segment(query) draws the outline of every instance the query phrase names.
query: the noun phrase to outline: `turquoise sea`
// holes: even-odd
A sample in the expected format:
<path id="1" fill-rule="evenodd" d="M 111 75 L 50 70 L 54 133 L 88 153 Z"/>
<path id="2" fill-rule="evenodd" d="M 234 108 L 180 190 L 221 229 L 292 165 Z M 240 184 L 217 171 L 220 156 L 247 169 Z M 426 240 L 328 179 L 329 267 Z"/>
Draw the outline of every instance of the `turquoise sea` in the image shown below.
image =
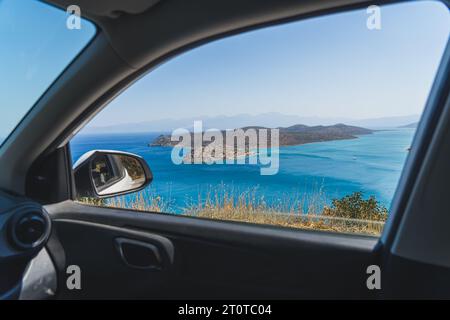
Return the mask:
<path id="1" fill-rule="evenodd" d="M 265 203 L 290 205 L 293 199 L 302 199 L 302 205 L 306 206 L 319 193 L 325 196 L 325 201 L 330 203 L 333 198 L 339 198 L 357 191 L 362 191 L 365 197 L 374 196 L 383 205 L 388 208 L 393 197 L 413 136 L 415 129 L 382 129 L 372 134 L 360 136 L 356 139 L 314 143 L 297 146 L 281 147 L 279 154 L 279 171 L 276 175 L 262 176 L 258 165 L 208 165 L 204 164 L 176 165 L 171 162 L 171 147 L 149 147 L 148 145 L 159 133 L 78 135 L 71 142 L 72 157 L 75 162 L 83 153 L 95 149 L 103 149 L 125 151 L 138 154 L 146 160 L 153 172 L 154 180 L 145 192 L 162 197 L 169 205 L 168 212 L 180 212 L 188 205 L 205 198 L 208 193 L 213 193 L 218 190 L 234 193 L 252 192 L 257 199 L 264 199 Z"/>

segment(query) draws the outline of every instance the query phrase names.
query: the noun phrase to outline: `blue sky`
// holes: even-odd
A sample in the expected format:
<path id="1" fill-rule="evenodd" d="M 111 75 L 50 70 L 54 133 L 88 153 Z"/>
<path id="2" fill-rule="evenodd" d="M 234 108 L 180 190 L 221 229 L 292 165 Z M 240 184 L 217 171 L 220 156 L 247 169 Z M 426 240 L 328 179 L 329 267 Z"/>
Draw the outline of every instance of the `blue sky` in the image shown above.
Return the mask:
<path id="1" fill-rule="evenodd" d="M 366 9 L 271 27 L 216 41 L 181 55 L 164 64 L 131 87 L 109 105 L 90 125 L 97 126 L 169 118 L 180 118 L 196 116 L 232 115 L 242 113 L 256 114 L 276 111 L 282 113 L 303 116 L 366 118 L 420 114 L 423 107 L 448 38 L 450 26 L 450 15 L 443 4 L 435 2 L 421 2 L 381 7 L 381 30 L 368 30 L 366 26 L 367 14 Z"/>
<path id="2" fill-rule="evenodd" d="M 140 80 L 113 101 L 89 125 L 98 126 L 172 118 L 176 119 L 195 116 L 233 115 L 243 113 L 257 114 L 271 112 L 304 116 L 366 118 L 419 114 L 422 110 L 448 38 L 450 27 L 450 17 L 447 7 L 437 2 L 424 1 L 381 7 L 381 30 L 368 30 L 366 26 L 367 14 L 365 9 L 271 27 L 216 41 L 185 53 L 167 62 Z M 65 12 L 39 13 L 39 8 L 28 9 L 24 6 L 11 13 L 12 0 L 4 0 L 0 7 L 0 41 L 3 47 L 0 51 L 0 94 L 2 113 L 0 136 L 17 120 L 17 110 L 27 110 L 55 77 L 93 33 L 93 28 L 86 27 L 85 32 L 68 31 L 65 27 Z"/>
<path id="3" fill-rule="evenodd" d="M 66 28 L 66 22 L 67 16 L 65 12 L 35 0 L 0 0 L 0 109 L 1 113 L 0 122 L 0 137 L 4 137 L 9 133 L 43 93 L 92 37 L 95 33 L 95 28 L 90 22 L 82 21 L 81 30 L 70 30 Z"/>

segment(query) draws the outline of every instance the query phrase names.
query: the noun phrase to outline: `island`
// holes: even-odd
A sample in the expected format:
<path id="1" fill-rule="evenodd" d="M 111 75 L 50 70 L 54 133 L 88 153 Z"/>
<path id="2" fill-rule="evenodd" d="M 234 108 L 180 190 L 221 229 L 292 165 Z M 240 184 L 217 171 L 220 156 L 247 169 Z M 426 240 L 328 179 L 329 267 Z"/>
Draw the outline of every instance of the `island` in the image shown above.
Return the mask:
<path id="1" fill-rule="evenodd" d="M 316 126 L 310 126 L 298 124 L 287 127 L 278 127 L 279 131 L 279 146 L 294 146 L 317 142 L 340 140 L 356 139 L 360 135 L 372 134 L 374 130 L 342 124 L 338 124 L 327 126 L 320 125 Z M 242 157 L 247 157 L 256 154 L 256 151 L 249 148 L 247 138 L 245 141 L 245 147 L 240 149 L 235 146 L 232 148 L 226 148 L 227 143 L 224 137 L 223 147 L 223 151 L 217 155 L 213 152 L 212 156 L 207 148 L 211 145 L 211 141 L 206 141 L 202 139 L 202 146 L 195 148 L 191 145 L 191 152 L 186 157 L 185 161 L 192 161 L 198 158 L 205 160 L 205 154 L 208 154 L 207 161 L 214 161 L 218 159 L 236 159 Z M 152 147 L 173 147 L 179 145 L 179 141 L 172 141 L 170 135 L 159 135 L 148 145 Z M 245 132 L 249 129 L 254 129 L 259 137 L 259 130 L 266 129 L 268 133 L 267 138 L 268 143 L 266 147 L 270 148 L 270 128 L 254 126 L 240 128 Z M 194 133 L 190 132 L 190 140 L 192 144 L 194 140 Z M 227 131 L 223 130 L 218 131 L 225 137 Z M 235 131 L 239 129 L 227 130 L 229 131 Z M 259 140 L 256 146 L 259 147 Z M 201 132 L 202 136 L 205 133 Z"/>
<path id="2" fill-rule="evenodd" d="M 358 135 L 364 135 L 373 133 L 375 131 L 370 129 L 342 124 L 338 124 L 327 126 L 310 126 L 300 124 L 287 127 L 278 127 L 279 131 L 279 146 L 289 146 L 300 145 L 309 143 L 339 140 L 356 139 Z M 179 143 L 176 141 L 171 141 L 171 135 L 160 135 L 150 143 L 149 146 L 153 146 L 173 147 Z M 254 126 L 239 128 L 245 130 L 250 129 L 254 129 L 257 131 L 261 129 L 270 129 L 272 128 Z M 225 129 L 220 132 L 225 136 Z M 205 147 L 210 142 L 204 142 Z M 191 133 L 191 138 L 193 138 L 193 133 Z"/>

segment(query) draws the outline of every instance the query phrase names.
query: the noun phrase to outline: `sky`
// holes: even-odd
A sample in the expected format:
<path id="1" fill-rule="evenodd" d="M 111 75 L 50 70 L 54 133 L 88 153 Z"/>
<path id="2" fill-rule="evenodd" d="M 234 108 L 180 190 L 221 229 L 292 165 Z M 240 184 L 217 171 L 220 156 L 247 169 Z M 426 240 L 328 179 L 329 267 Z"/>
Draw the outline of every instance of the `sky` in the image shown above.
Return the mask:
<path id="1" fill-rule="evenodd" d="M 305 20 L 257 30 L 215 41 L 185 53 L 166 62 L 145 76 L 109 104 L 88 126 L 101 126 L 164 119 L 175 119 L 207 116 L 266 113 L 271 112 L 308 117 L 346 117 L 360 119 L 420 114 L 423 108 L 449 36 L 450 16 L 448 9 L 440 2 L 422 1 L 381 7 L 381 30 L 369 30 L 366 25 L 368 14 L 365 9 Z M 37 98 L 36 92 L 49 85 L 49 79 L 54 78 L 80 48 L 93 31 L 83 34 L 71 32 L 57 23 L 57 15 L 40 20 L 33 18 L 24 26 L 17 21 L 18 15 L 9 13 L 0 2 L 0 41 L 3 47 L 0 51 L 0 107 L 7 116 L 0 119 L 0 128 L 10 126 L 9 114 L 15 114 L 17 110 L 27 110 Z M 15 40 L 8 34 L 12 30 L 23 37 Z M 57 45 L 59 53 L 50 54 L 48 48 Z M 17 64 L 21 73 L 15 76 Z M 15 0 L 2 0 L 7 3 Z"/>
<path id="2" fill-rule="evenodd" d="M 8 135 L 11 131 L 51 84 L 95 34 L 95 28 L 90 22 L 82 21 L 80 30 L 69 30 L 66 26 L 67 15 L 65 11 L 60 10 L 35 0 L 0 0 L 0 134 L 0 138 Z"/>

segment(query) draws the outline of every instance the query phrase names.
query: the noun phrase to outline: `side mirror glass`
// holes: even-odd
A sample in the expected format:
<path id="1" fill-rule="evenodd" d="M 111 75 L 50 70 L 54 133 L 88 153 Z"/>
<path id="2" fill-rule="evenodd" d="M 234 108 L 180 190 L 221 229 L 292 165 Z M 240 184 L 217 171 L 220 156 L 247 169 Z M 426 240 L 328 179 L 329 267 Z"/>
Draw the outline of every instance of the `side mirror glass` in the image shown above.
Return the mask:
<path id="1" fill-rule="evenodd" d="M 115 196 L 137 191 L 143 189 L 151 182 L 153 177 L 150 169 L 143 158 L 133 154 L 115 151 L 108 151 L 94 150 L 83 155 L 74 165 L 74 173 L 77 192 L 79 197 L 88 197 L 101 198 Z"/>

